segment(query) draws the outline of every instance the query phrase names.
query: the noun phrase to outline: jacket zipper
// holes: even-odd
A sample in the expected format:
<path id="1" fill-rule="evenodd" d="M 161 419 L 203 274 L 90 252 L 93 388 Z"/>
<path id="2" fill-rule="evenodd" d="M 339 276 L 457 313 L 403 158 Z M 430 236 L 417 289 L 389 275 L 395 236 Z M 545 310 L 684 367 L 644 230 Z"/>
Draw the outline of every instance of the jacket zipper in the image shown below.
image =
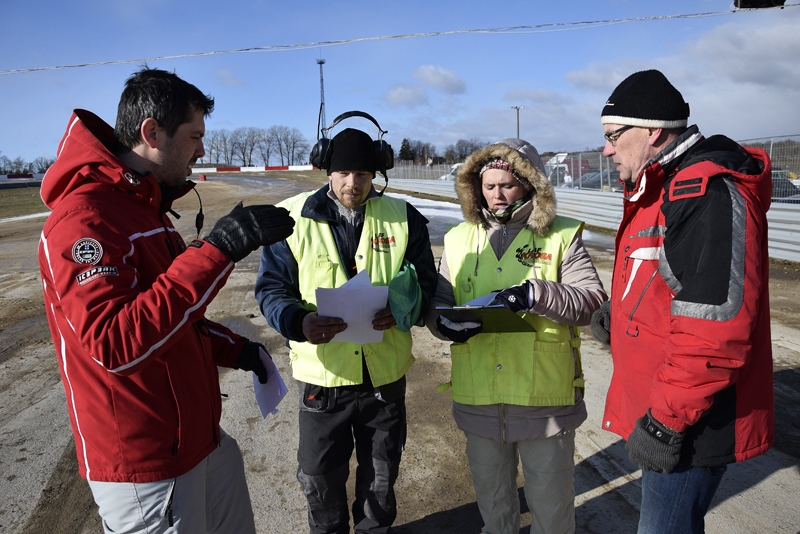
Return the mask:
<path id="1" fill-rule="evenodd" d="M 649 287 L 657 274 L 658 270 L 654 270 L 650 278 L 645 286 L 642 291 L 636 303 L 633 307 L 629 316 L 628 323 L 626 330 L 626 334 L 632 337 L 637 337 L 639 332 L 638 330 L 638 326 L 636 326 L 634 331 L 631 331 L 630 326 L 633 320 L 633 317 Z"/>
<path id="2" fill-rule="evenodd" d="M 165 513 L 168 519 L 168 524 L 171 528 L 174 526 L 173 507 L 173 502 L 175 490 L 177 483 L 177 476 L 174 480 L 169 496 L 166 508 Z"/>
<path id="3" fill-rule="evenodd" d="M 212 416 L 211 424 L 214 443 L 219 446 L 220 442 L 220 438 L 218 434 L 218 430 L 214 422 L 214 411 L 213 400 L 211 400 L 211 396 L 209 393 L 209 397 L 211 404 L 211 418 Z M 195 325 L 199 335 L 209 337 L 211 335 L 205 320 L 201 319 L 196 322 Z M 205 374 L 208 375 L 208 370 L 205 346 L 201 337 L 200 342 L 202 353 L 202 358 Z"/>
<path id="4" fill-rule="evenodd" d="M 507 445 L 508 442 L 507 433 L 507 429 L 506 404 L 500 404 L 501 414 L 501 432 L 502 442 Z"/>

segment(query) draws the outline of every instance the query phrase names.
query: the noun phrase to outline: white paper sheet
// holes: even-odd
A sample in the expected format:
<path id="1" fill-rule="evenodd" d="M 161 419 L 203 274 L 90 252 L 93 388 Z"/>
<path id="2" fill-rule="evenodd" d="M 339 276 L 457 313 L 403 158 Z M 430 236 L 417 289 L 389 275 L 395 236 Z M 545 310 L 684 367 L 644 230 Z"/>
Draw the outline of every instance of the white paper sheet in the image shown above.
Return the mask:
<path id="1" fill-rule="evenodd" d="M 255 394 L 257 403 L 264 419 L 270 413 L 274 414 L 278 413 L 277 406 L 288 392 L 288 389 L 270 356 L 263 349 L 259 349 L 259 356 L 262 363 L 267 371 L 268 379 L 267 384 L 261 384 L 256 374 L 253 372 L 253 381 Z"/>
<path id="2" fill-rule="evenodd" d="M 383 331 L 374 330 L 372 324 L 375 314 L 387 307 L 388 298 L 388 286 L 372 286 L 368 274 L 363 270 L 339 288 L 316 288 L 316 297 L 319 317 L 339 317 L 348 325 L 347 329 L 335 336 L 330 342 L 348 342 L 362 344 L 381 342 L 383 338 Z"/>

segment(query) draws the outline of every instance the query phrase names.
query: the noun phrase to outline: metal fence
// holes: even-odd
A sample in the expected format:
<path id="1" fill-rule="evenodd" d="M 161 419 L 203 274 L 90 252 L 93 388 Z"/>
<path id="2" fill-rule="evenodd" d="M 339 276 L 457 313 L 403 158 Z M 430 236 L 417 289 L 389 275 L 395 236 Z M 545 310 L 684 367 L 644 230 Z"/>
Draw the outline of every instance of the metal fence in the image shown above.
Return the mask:
<path id="1" fill-rule="evenodd" d="M 617 192 L 622 189 L 618 181 L 619 174 L 610 158 L 605 158 L 600 151 L 577 152 L 557 154 L 546 163 L 545 170 L 551 183 L 556 187 L 563 187 L 572 189 Z M 765 150 L 771 158 L 773 170 L 773 200 L 777 203 L 800 203 L 800 197 L 784 200 L 795 195 L 800 195 L 800 134 L 795 135 L 741 140 L 740 144 Z M 427 166 L 396 160 L 394 168 L 388 171 L 389 179 L 408 179 L 431 180 L 440 179 L 450 171 L 452 165 L 444 164 Z"/>
<path id="2" fill-rule="evenodd" d="M 564 188 L 555 188 L 558 205 L 558 213 L 581 220 L 590 225 L 613 230 L 617 229 L 622 217 L 623 200 L 621 194 L 599 191 L 592 191 Z M 774 202 L 767 213 L 769 228 L 769 255 L 773 258 L 800 262 L 800 205 Z M 405 191 L 443 197 L 456 200 L 457 196 L 453 182 L 447 181 L 416 179 L 390 181 L 390 187 Z M 380 188 L 383 183 L 382 178 L 376 178 L 375 183 Z"/>
<path id="3" fill-rule="evenodd" d="M 449 172 L 452 166 L 448 164 L 417 165 L 409 161 L 396 159 L 394 168 L 389 170 L 387 174 L 390 179 L 406 179 L 429 180 L 436 180 L 441 178 Z"/>

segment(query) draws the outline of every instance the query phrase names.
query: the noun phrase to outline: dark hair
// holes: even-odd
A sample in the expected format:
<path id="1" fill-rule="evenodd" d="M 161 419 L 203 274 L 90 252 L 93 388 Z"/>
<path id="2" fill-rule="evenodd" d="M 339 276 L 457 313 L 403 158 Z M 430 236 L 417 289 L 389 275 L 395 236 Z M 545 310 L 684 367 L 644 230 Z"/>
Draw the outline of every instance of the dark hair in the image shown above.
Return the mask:
<path id="1" fill-rule="evenodd" d="M 192 114 L 197 110 L 202 110 L 205 117 L 209 116 L 214 107 L 214 99 L 209 95 L 205 95 L 195 86 L 183 80 L 173 73 L 145 66 L 126 80 L 125 87 L 120 98 L 115 127 L 115 136 L 120 143 L 131 149 L 141 143 L 140 126 L 146 118 L 153 118 L 164 128 L 169 136 L 173 136 L 180 125 L 191 120 Z"/>

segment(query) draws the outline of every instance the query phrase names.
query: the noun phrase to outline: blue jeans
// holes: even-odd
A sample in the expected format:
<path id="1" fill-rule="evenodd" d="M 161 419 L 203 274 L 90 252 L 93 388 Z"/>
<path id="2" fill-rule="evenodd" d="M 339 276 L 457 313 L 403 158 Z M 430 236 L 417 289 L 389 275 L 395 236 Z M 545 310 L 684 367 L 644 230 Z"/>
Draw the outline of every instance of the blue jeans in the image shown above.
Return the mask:
<path id="1" fill-rule="evenodd" d="M 704 517 L 710 506 L 713 497 L 728 466 L 710 468 L 690 467 L 680 467 L 668 475 L 653 471 L 642 471 L 642 499 L 638 529 L 638 534 L 673 534 L 704 533 Z"/>

